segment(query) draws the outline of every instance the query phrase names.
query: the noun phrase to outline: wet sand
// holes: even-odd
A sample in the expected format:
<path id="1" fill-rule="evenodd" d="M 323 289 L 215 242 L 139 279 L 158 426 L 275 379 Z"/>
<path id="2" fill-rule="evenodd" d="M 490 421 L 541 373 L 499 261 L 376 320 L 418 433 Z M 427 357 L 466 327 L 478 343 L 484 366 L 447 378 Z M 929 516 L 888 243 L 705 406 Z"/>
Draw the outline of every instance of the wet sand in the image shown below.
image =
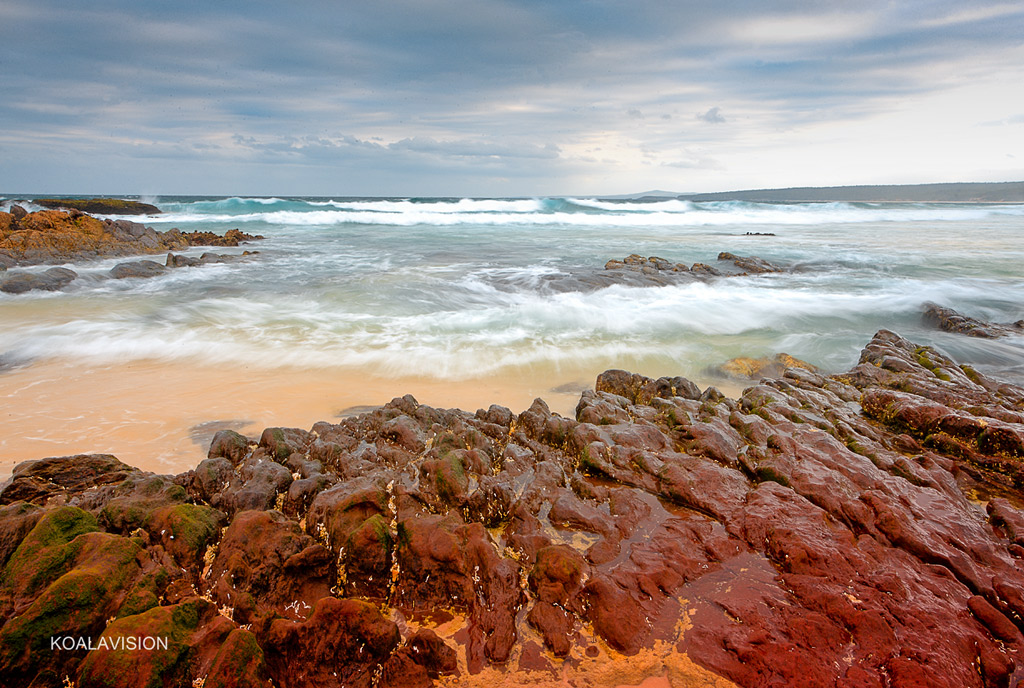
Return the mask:
<path id="1" fill-rule="evenodd" d="M 0 417 L 5 431 L 0 435 L 0 482 L 8 477 L 16 464 L 29 459 L 85 453 L 110 453 L 127 463 L 153 472 L 176 473 L 191 469 L 206 456 L 210 438 L 218 429 L 229 428 L 254 437 L 270 426 L 309 428 L 318 421 L 334 421 L 344 415 L 366 411 L 405 394 L 412 394 L 422 404 L 471 411 L 498 403 L 520 413 L 540 396 L 554 412 L 572 417 L 582 389 L 592 386 L 596 375 L 581 371 L 538 371 L 455 381 L 426 378 L 379 378 L 348 369 L 262 369 L 249 367 L 146 361 L 113 366 L 90 366 L 56 358 L 0 373 Z"/>

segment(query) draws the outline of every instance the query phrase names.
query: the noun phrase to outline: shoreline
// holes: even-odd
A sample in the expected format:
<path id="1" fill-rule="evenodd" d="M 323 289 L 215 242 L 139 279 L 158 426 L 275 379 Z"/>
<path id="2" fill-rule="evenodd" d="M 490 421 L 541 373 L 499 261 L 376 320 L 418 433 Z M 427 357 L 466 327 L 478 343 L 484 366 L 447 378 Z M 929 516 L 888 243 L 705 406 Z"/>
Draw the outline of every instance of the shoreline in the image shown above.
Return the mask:
<path id="1" fill-rule="evenodd" d="M 420 377 L 379 378 L 348 368 L 306 369 L 260 369 L 249 367 L 143 360 L 117 365 L 84 366 L 72 360 L 57 358 L 38 361 L 0 374 L 0 417 L 5 419 L 6 432 L 0 439 L 0 483 L 10 477 L 13 467 L 26 460 L 90 453 L 108 453 L 145 471 L 174 474 L 189 470 L 205 459 L 211 438 L 218 429 L 230 429 L 257 439 L 265 427 L 294 427 L 307 430 L 317 421 L 338 422 L 344 416 L 369 410 L 410 393 L 422 404 L 470 412 L 498 403 L 517 413 L 527 409 L 536 397 L 543 398 L 553 412 L 572 419 L 583 388 L 592 388 L 598 371 L 590 375 L 580 370 L 522 375 L 522 371 L 462 380 L 443 380 Z M 728 396 L 737 397 L 743 385 L 726 380 L 700 381 L 703 388 L 712 383 Z"/>
<path id="2" fill-rule="evenodd" d="M 883 329 L 868 342 L 857 365 L 836 377 L 790 367 L 729 399 L 680 378 L 651 378 L 620 370 L 602 373 L 572 421 L 536 402 L 519 414 L 497 407 L 475 416 L 397 398 L 381 409 L 310 431 L 277 427 L 254 441 L 225 429 L 197 470 L 173 476 L 148 474 L 107 456 L 75 456 L 34 462 L 0 490 L 7 528 L 15 535 L 5 570 L 12 582 L 57 556 L 73 562 L 71 570 L 48 568 L 42 585 L 17 587 L 0 648 L 59 608 L 69 636 L 106 623 L 105 639 L 132 635 L 141 624 L 162 623 L 202 660 L 181 669 L 154 662 L 139 671 L 184 685 L 194 678 L 245 675 L 251 687 L 301 670 L 308 684 L 349 685 L 380 670 L 384 686 L 504 685 L 515 688 L 584 675 L 596 686 L 654 688 L 675 685 L 837 684 L 850 677 L 878 684 L 899 665 L 898 683 L 952 688 L 1007 684 L 1024 643 L 1021 631 L 1024 542 L 1024 390 Z M 173 366 L 132 364 L 131 384 L 161 398 L 164 409 L 258 392 L 286 405 L 285 389 L 251 372 L 248 385 L 232 384 L 224 368 L 185 368 L 204 383 L 191 400 L 175 397 L 167 379 Z M 28 679 L 56 666 L 87 686 L 126 661 L 125 656 L 93 654 L 77 664 L 51 653 L 41 641 L 3 668 Z M 114 552 L 120 555 L 96 582 L 107 605 L 56 606 Z M 59 366 L 36 365 L 29 391 L 57 390 Z M 95 384 L 112 370 L 79 370 L 71 385 Z M 437 393 L 455 394 L 451 383 L 434 383 Z M 320 373 L 320 384 L 337 392 L 337 382 Z M 122 388 L 102 391 L 123 401 Z"/>

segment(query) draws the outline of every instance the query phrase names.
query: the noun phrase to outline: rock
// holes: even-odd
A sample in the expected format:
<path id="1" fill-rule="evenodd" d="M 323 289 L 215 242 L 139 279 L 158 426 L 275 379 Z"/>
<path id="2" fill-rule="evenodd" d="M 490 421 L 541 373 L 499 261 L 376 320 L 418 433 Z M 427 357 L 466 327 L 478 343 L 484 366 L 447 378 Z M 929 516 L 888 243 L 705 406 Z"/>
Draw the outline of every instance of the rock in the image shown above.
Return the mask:
<path id="1" fill-rule="evenodd" d="M 257 637 L 264 650 L 268 671 L 275 685 L 285 688 L 304 686 L 345 686 L 370 688 L 374 684 L 372 671 L 389 657 L 402 638 L 396 625 L 383 617 L 375 605 L 352 599 L 340 600 L 328 597 L 320 600 L 311 615 L 301 623 L 279 619 L 273 621 Z"/>
<path id="2" fill-rule="evenodd" d="M 66 675 L 78 685 L 125 684 L 281 685 L 429 686 L 440 680 L 528 685 L 546 680 L 621 685 L 659 676 L 683 685 L 926 685 L 941 688 L 1015 685 L 1024 614 L 1024 390 L 980 373 L 883 329 L 868 342 L 855 368 L 835 377 L 784 364 L 731 400 L 712 388 L 702 392 L 683 378 L 651 378 L 619 370 L 605 371 L 581 396 L 575 419 L 560 416 L 539 399 L 518 415 L 498 405 L 472 413 L 426 407 L 408 395 L 363 414 L 305 429 L 267 428 L 257 444 L 227 429 L 216 434 L 206 461 L 181 476 L 157 476 L 126 467 L 111 456 L 64 457 L 22 464 L 0 494 L 0 671 L 18 685 L 49 685 Z M 51 652 L 40 639 L 55 632 L 110 638 L 151 628 L 174 639 L 169 652 L 134 661 L 110 652 Z M 659 262 L 632 256 L 629 264 L 658 269 Z"/>
<path id="3" fill-rule="evenodd" d="M 638 286 L 661 286 L 686 283 L 714 278 L 777 272 L 784 272 L 784 268 L 757 257 L 744 257 L 724 252 L 718 256 L 720 262 L 717 268 L 700 262 L 690 265 L 655 256 L 645 257 L 633 253 L 622 260 L 612 259 L 605 263 L 604 270 L 593 273 L 579 272 L 544 276 L 545 284 L 556 291 L 568 291 L 598 289 L 616 284 L 624 284 Z"/>
<path id="4" fill-rule="evenodd" d="M 241 623 L 250 623 L 257 614 L 271 611 L 286 618 L 302 621 L 321 598 L 328 597 L 335 582 L 335 554 L 301 531 L 299 525 L 275 511 L 246 511 L 238 513 L 221 539 L 206 579 L 213 588 L 213 597 L 221 607 L 233 609 L 232 618 Z"/>
<path id="5" fill-rule="evenodd" d="M 122 462 L 112 455 L 97 454 L 63 457 L 56 457 L 24 462 L 14 468 L 11 479 L 0 488 L 0 504 L 10 504 L 19 500 L 43 505 L 50 498 L 67 498 L 93 487 L 121 483 L 129 474 L 138 471 Z"/>
<path id="6" fill-rule="evenodd" d="M 153 685 L 197 685 L 194 681 L 207 678 L 201 667 L 217 663 L 220 671 L 213 674 L 221 680 L 232 680 L 239 674 L 262 678 L 259 649 L 236 635 L 233 639 L 234 626 L 227 618 L 219 617 L 213 604 L 196 596 L 176 604 L 149 609 L 144 613 L 115 620 L 105 629 L 96 642 L 100 647 L 89 652 L 80 666 L 77 685 L 83 688 L 100 687 L 128 688 Z M 118 639 L 149 639 L 153 649 L 132 649 Z M 238 653 L 233 657 L 217 650 L 234 651 Z M 157 639 L 162 639 L 166 645 L 156 645 Z"/>
<path id="7" fill-rule="evenodd" d="M 13 216 L 14 221 L 17 222 L 29 214 L 21 205 L 15 204 L 11 204 L 9 209 L 9 213 Z"/>
<path id="8" fill-rule="evenodd" d="M 199 259 L 187 256 L 180 255 L 176 255 L 172 253 L 168 253 L 165 264 L 165 267 L 170 268 L 193 267 L 202 264 Z"/>
<path id="9" fill-rule="evenodd" d="M 52 677 L 72 673 L 85 652 L 54 651 L 50 638 L 98 638 L 121 604 L 125 594 L 150 563 L 149 556 L 137 541 L 98 531 L 95 518 L 75 507 L 60 507 L 45 514 L 17 548 L 0 577 L 0 609 L 5 622 L 0 631 L 0 674 L 13 685 L 35 685 L 53 681 Z"/>
<path id="10" fill-rule="evenodd" d="M 223 457 L 229 459 L 233 465 L 238 466 L 249 454 L 249 440 L 244 436 L 230 429 L 218 431 L 213 437 L 208 452 L 208 458 Z"/>
<path id="11" fill-rule="evenodd" d="M 925 303 L 924 307 L 923 318 L 926 323 L 932 326 L 945 331 L 963 334 L 968 336 L 992 339 L 1015 334 L 1024 334 L 1024 320 L 1006 324 L 996 324 L 983 321 L 963 315 L 952 309 L 940 306 L 933 303 Z"/>
<path id="12" fill-rule="evenodd" d="M 78 277 L 77 273 L 67 268 L 54 267 L 39 273 L 18 272 L 9 273 L 0 279 L 0 291 L 13 294 L 18 294 L 34 290 L 56 291 L 62 289 Z"/>
<path id="13" fill-rule="evenodd" d="M 53 209 L 72 209 L 91 214 L 118 215 L 153 215 L 161 212 L 156 206 L 136 201 L 110 198 L 75 199 L 52 199 L 44 198 L 31 201 L 36 205 Z"/>
<path id="14" fill-rule="evenodd" d="M 16 219 L 13 214 L 0 212 L 0 266 L 64 263 L 108 256 L 124 256 L 183 250 L 191 246 L 210 245 L 236 245 L 240 241 L 248 241 L 262 238 L 231 230 L 222 236 L 207 232 L 184 234 L 176 229 L 160 232 L 127 220 L 98 219 L 78 211 L 43 210 L 27 214 Z"/>
<path id="15" fill-rule="evenodd" d="M 756 380 L 782 377 L 787 369 L 795 368 L 811 372 L 818 371 L 813 365 L 785 353 L 778 353 L 773 356 L 755 359 L 744 357 L 731 359 L 712 371 L 716 374 L 732 378 Z"/>
<path id="16" fill-rule="evenodd" d="M 142 260 L 116 264 L 110 271 L 110 276 L 116 279 L 135 278 L 150 278 L 166 273 L 166 268 L 158 263 L 147 260 Z"/>
<path id="17" fill-rule="evenodd" d="M 211 232 L 203 231 L 186 232 L 179 234 L 192 246 L 212 246 L 235 247 L 242 243 L 263 239 L 263 235 L 251 235 L 236 229 L 230 229 L 223 236 L 215 234 Z"/>
<path id="18" fill-rule="evenodd" d="M 755 256 L 750 257 L 738 256 L 727 252 L 723 252 L 718 255 L 718 261 L 727 261 L 732 263 L 745 274 L 759 274 L 784 272 L 784 269 L 765 260 Z"/>
<path id="19" fill-rule="evenodd" d="M 690 271 L 695 275 L 710 277 L 718 277 L 723 276 L 723 273 L 718 269 L 712 266 L 702 263 L 694 263 Z"/>
<path id="20" fill-rule="evenodd" d="M 237 262 L 245 259 L 249 256 L 259 254 L 258 250 L 254 252 L 246 251 L 241 254 L 224 254 L 204 253 L 198 258 L 168 253 L 165 266 L 170 268 L 193 267 L 208 264 Z M 247 240 L 253 240 L 258 237 L 251 237 Z"/>
<path id="21" fill-rule="evenodd" d="M 34 527 L 45 512 L 42 508 L 32 504 L 21 501 L 0 506 L 0 572 L 11 555 L 25 537 Z"/>
<path id="22" fill-rule="evenodd" d="M 635 404 L 649 405 L 654 398 L 670 399 L 677 396 L 692 399 L 699 399 L 701 392 L 693 382 L 681 377 L 664 377 L 654 380 L 638 375 L 619 370 L 608 370 L 598 376 L 595 386 L 596 392 L 606 392 L 623 397 Z"/>

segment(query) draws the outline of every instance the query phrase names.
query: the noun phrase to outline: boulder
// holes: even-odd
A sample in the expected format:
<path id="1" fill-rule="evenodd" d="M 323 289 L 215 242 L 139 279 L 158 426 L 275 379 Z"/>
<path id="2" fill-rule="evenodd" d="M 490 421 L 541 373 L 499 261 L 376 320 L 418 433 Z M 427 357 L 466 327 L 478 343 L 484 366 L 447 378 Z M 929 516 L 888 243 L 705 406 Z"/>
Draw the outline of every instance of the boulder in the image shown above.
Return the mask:
<path id="1" fill-rule="evenodd" d="M 146 260 L 134 261 L 116 264 L 109 272 L 110 276 L 116 279 L 135 278 L 149 278 L 161 275 L 166 272 L 166 267 L 154 261 Z"/>

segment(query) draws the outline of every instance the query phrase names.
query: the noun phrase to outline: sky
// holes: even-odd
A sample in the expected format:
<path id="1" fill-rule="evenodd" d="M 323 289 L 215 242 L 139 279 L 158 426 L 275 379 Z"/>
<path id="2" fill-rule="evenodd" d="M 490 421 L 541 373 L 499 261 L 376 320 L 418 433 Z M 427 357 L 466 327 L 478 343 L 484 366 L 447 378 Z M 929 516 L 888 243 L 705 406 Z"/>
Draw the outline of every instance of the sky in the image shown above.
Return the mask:
<path id="1" fill-rule="evenodd" d="M 324 1 L 0 0 L 0 194 L 504 196 L 625 194 L 653 189 L 688 192 L 795 186 L 1024 180 L 1024 2 L 905 1 L 655 0 L 386 0 L 382 2 Z"/>

